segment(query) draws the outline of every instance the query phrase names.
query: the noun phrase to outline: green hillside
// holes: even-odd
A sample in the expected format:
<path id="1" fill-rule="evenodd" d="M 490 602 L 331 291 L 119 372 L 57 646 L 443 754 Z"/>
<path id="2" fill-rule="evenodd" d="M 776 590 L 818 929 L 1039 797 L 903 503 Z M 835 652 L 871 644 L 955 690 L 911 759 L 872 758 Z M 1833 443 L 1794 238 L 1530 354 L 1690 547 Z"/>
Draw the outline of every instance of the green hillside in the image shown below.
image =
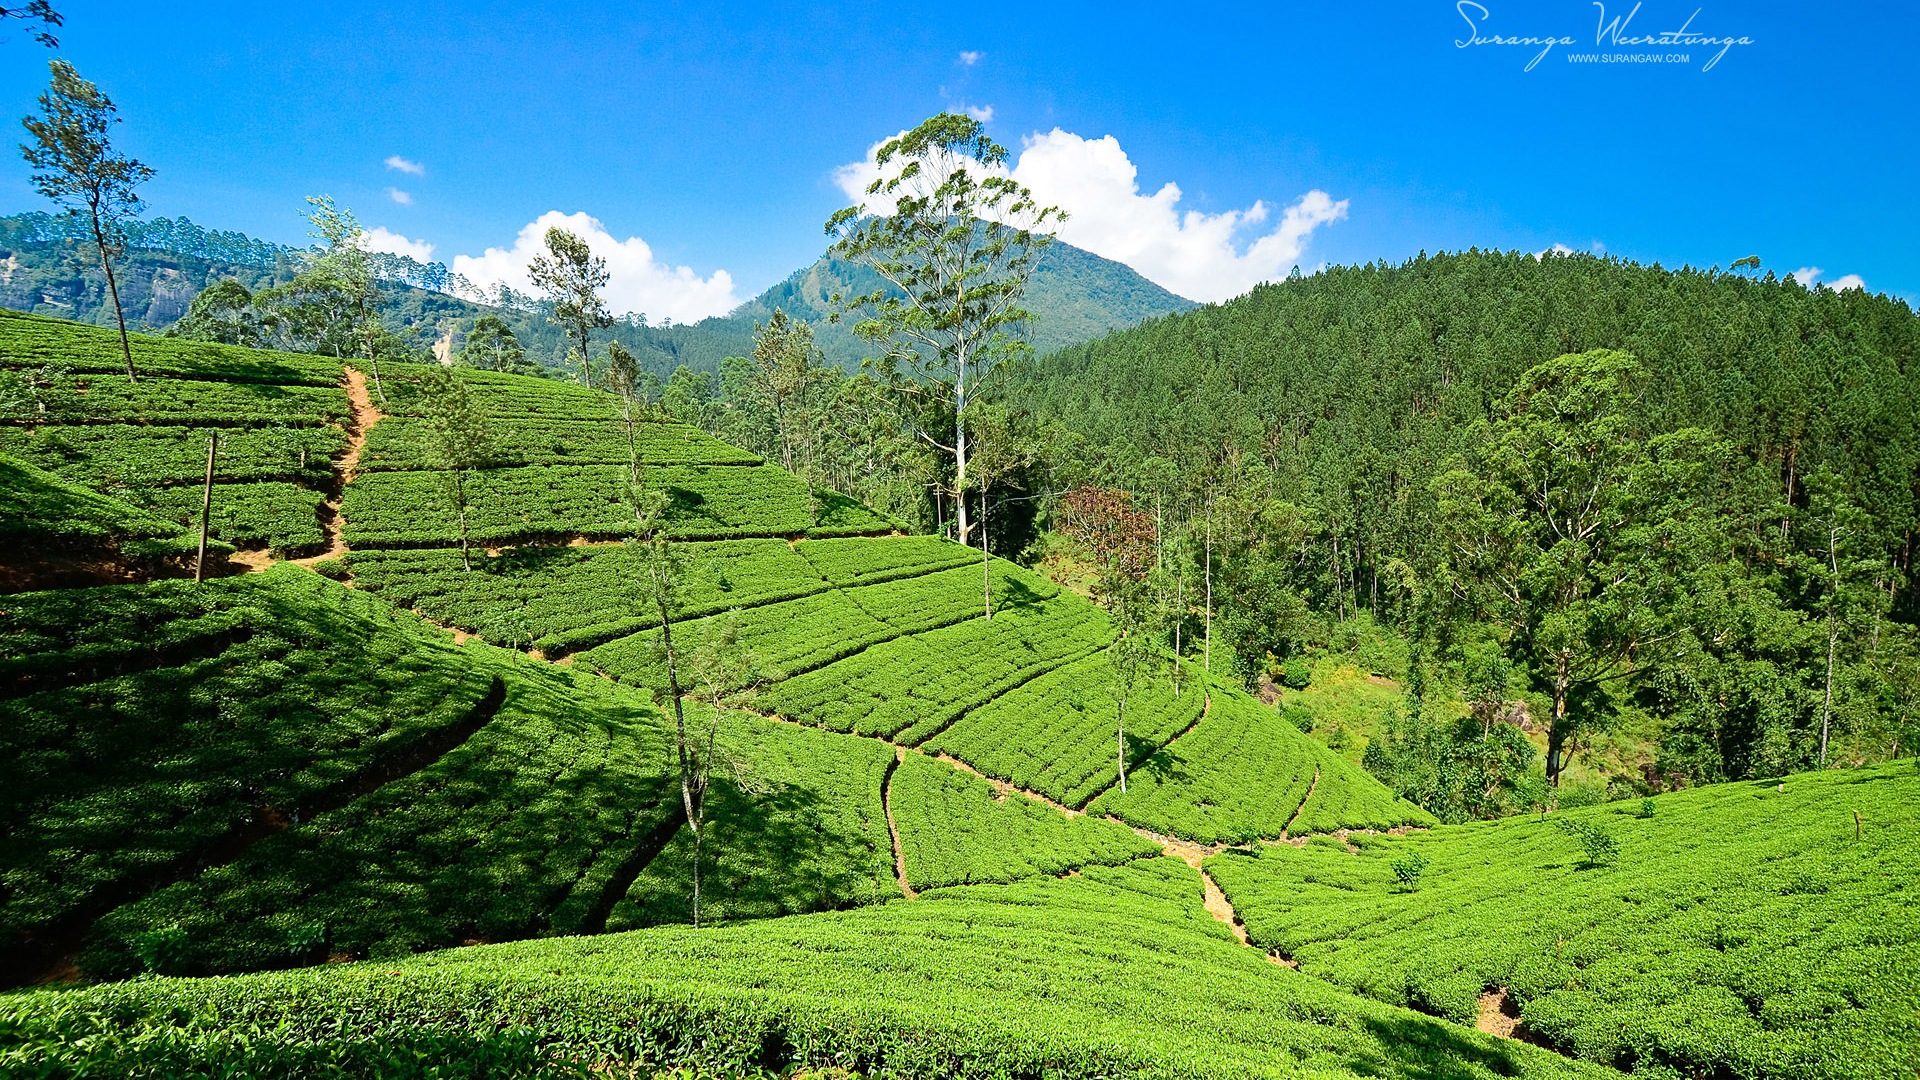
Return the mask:
<path id="1" fill-rule="evenodd" d="M 611 395 L 520 376 L 462 373 L 498 447 L 471 481 L 472 569 L 463 568 L 446 474 L 432 449 L 428 369 L 383 363 L 379 375 L 313 358 L 135 337 L 139 383 L 107 374 L 118 342 L 94 327 L 17 315 L 0 320 L 0 369 L 31 391 L 0 423 L 30 496 L 8 496 L 8 525 L 32 545 L 130 539 L 178 492 L 198 493 L 187 452 L 216 427 L 240 449 L 213 488 L 219 530 L 242 549 L 205 584 L 151 566 L 127 583 L 75 590 L 27 576 L 0 603 L 0 974 L 20 991 L 0 996 L 0 1065 L 10 1075 L 531 1075 L 951 1077 L 1451 1077 L 1741 1074 L 1764 1079 L 1886 1075 L 1920 1049 L 1911 1016 L 1911 813 L 1920 783 L 1910 764 L 1786 779 L 1784 788 L 1708 787 L 1636 805 L 1445 827 L 1194 655 L 1155 657 L 1121 709 L 1109 659 L 1117 621 L 1092 602 L 1017 564 L 920 535 L 692 428 L 650 415 L 635 434 L 644 480 L 663 496 L 659 532 L 686 572 L 670 603 L 673 675 L 629 502 L 625 428 Z M 704 832 L 696 849 L 679 782 L 673 687 L 690 728 L 718 732 Z M 1482 1032 L 1481 992 L 1505 989 L 1535 1045 Z M 1628 1010 L 1643 1001 L 1690 1003 L 1669 1022 L 1606 1027 L 1580 1010 Z M 755 663 L 700 680 L 693 654 L 723 637 L 746 646 Z M 1795 922 L 1766 970 L 1758 914 L 1787 905 Z M 299 534 L 254 489 L 271 483 L 309 499 Z M 1614 843 L 1589 866 L 1572 862 L 1597 827 Z"/>
<path id="2" fill-rule="evenodd" d="M 1117 870 L 1089 869 L 1077 878 L 947 890 L 862 911 L 691 932 L 680 928 L 592 940 L 532 942 L 380 963 L 230 980 L 141 982 L 0 1001 L 10 1035 L 1 1062 L 42 1064 L 59 1073 L 211 1068 L 253 1074 L 396 1071 L 423 1057 L 450 1075 L 591 1075 L 599 1062 L 636 1062 L 640 1075 L 678 1065 L 711 1076 L 779 1076 L 798 1066 L 833 1067 L 857 1075 L 908 1077 L 991 1076 L 1225 1078 L 1254 1077 L 1599 1077 L 1606 1071 L 1327 988 L 1241 947 L 1199 908 L 1197 874 L 1173 860 L 1156 859 Z"/>
<path id="3" fill-rule="evenodd" d="M 1165 315 L 1190 309 L 1196 305 L 1156 285 L 1128 267 L 1057 240 L 1046 248 L 1031 279 L 1025 306 L 1037 316 L 1030 341 L 1040 355 L 1101 337 L 1109 332 Z M 706 320 L 691 328 L 703 334 L 730 330 L 737 338 L 736 350 L 721 355 L 750 355 L 753 325 L 768 319 L 776 308 L 815 325 L 819 345 L 829 361 L 852 371 L 872 348 L 854 337 L 848 324 L 830 324 L 831 295 L 865 293 L 881 286 L 881 280 L 869 270 L 825 256 L 743 305 L 724 320 Z"/>
<path id="4" fill-rule="evenodd" d="M 1525 809 L 1528 800 L 1466 781 L 1503 750 L 1488 739 L 1510 728 L 1541 753 L 1563 742 L 1572 782 L 1618 793 L 1775 775 L 1830 761 L 1873 762 L 1909 753 L 1920 731 L 1920 584 L 1913 547 L 1920 510 L 1920 319 L 1906 301 L 1857 289 L 1808 288 L 1789 277 L 1643 265 L 1620 259 L 1476 250 L 1323 270 L 1040 357 L 1013 376 L 1013 407 L 1060 431 L 1048 465 L 1057 482 L 1126 490 L 1177 545 L 1190 589 L 1209 551 L 1215 588 L 1215 660 L 1249 685 L 1352 667 L 1356 700 L 1391 696 L 1401 722 L 1390 730 L 1385 708 L 1314 729 L 1435 812 L 1454 820 Z M 1614 659 L 1567 675 L 1575 700 L 1552 736 L 1556 672 L 1539 620 L 1610 610 L 1594 631 L 1639 621 Z M 1616 559 L 1568 613 L 1551 607 L 1549 549 L 1572 576 Z M 1477 735 L 1457 740 L 1448 728 L 1479 694 Z"/>
<path id="5" fill-rule="evenodd" d="M 1303 971 L 1375 997 L 1472 1023 L 1487 989 L 1501 988 L 1532 1036 L 1585 1057 L 1655 1075 L 1896 1076 L 1912 1068 L 1920 1034 L 1920 928 L 1916 928 L 1920 775 L 1911 761 L 1850 772 L 1804 774 L 1769 782 L 1722 785 L 1538 819 L 1509 819 L 1398 837 L 1360 836 L 1216 856 L 1207 862 L 1257 944 L 1292 957 Z M 1399 872 L 1418 866 L 1411 884 Z"/>

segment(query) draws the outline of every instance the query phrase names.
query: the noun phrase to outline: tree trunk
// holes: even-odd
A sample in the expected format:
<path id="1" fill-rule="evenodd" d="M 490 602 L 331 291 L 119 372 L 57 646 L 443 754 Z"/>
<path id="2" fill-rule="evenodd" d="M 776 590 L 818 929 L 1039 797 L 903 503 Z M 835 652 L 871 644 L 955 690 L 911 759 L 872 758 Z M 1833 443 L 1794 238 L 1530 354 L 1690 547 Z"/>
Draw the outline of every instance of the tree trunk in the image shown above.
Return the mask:
<path id="1" fill-rule="evenodd" d="M 987 525 L 987 509 L 986 494 L 983 488 L 981 495 L 981 512 L 980 535 L 982 554 L 983 582 L 983 593 L 985 609 L 985 617 L 989 622 L 992 616 L 991 601 L 990 564 L 989 543 Z"/>
<path id="2" fill-rule="evenodd" d="M 655 595 L 662 631 L 662 642 L 669 682 L 669 692 L 673 705 L 676 728 L 676 741 L 684 812 L 689 822 L 696 820 L 693 790 L 692 762 L 687 739 L 683 702 L 684 693 L 678 681 L 674 652 L 671 640 L 671 625 L 668 602 L 664 596 Z M 656 576 L 655 584 L 656 594 L 661 589 L 661 583 Z"/>
<path id="3" fill-rule="evenodd" d="M 1546 767 L 1546 778 L 1550 786 L 1559 787 L 1559 778 L 1564 766 L 1563 751 L 1567 733 L 1568 660 L 1563 656 L 1557 659 L 1553 696 L 1553 713 L 1550 726 Z"/>
<path id="4" fill-rule="evenodd" d="M 1827 762 L 1833 693 L 1833 679 L 1836 656 L 1838 632 L 1838 609 L 1840 578 L 1837 563 L 1837 548 L 1838 530 L 1836 526 L 1829 525 L 1829 556 L 1832 575 L 1832 583 L 1828 600 L 1828 644 L 1818 760 L 1819 767 L 1825 768 Z"/>
<path id="5" fill-rule="evenodd" d="M 955 395 L 956 407 L 956 430 L 955 447 L 956 469 L 954 488 L 956 499 L 958 541 L 963 547 L 968 544 L 971 531 L 965 499 L 967 479 L 968 450 L 964 422 L 964 410 L 966 403 L 966 355 L 962 348 L 956 367 Z"/>
<path id="6" fill-rule="evenodd" d="M 1176 574 L 1175 635 L 1175 676 L 1174 684 L 1176 700 L 1181 694 L 1181 680 L 1179 676 L 1183 671 L 1183 655 L 1181 649 L 1181 635 L 1185 612 L 1183 595 L 1184 567 Z"/>
<path id="7" fill-rule="evenodd" d="M 700 924 L 701 876 L 701 863 L 703 855 L 703 827 L 696 825 L 694 829 L 695 843 L 695 856 L 693 864 L 692 887 L 692 925 L 697 929 Z"/>
<path id="8" fill-rule="evenodd" d="M 195 573 L 195 582 L 204 581 L 205 558 L 208 542 L 210 518 L 211 494 L 214 476 L 218 436 L 218 428 L 210 432 L 207 462 L 203 492 L 203 502 L 198 552 Z"/>
<path id="9" fill-rule="evenodd" d="M 1163 524 L 1164 496 L 1156 492 L 1155 531 L 1156 555 L 1156 570 L 1164 569 Z"/>
<path id="10" fill-rule="evenodd" d="M 581 332 L 580 341 L 580 347 L 582 366 L 581 370 L 583 387 L 592 388 L 589 363 L 590 331 L 583 323 L 579 328 Z"/>
<path id="11" fill-rule="evenodd" d="M 1117 766 L 1120 792 L 1124 795 L 1127 791 L 1124 732 L 1124 712 L 1127 696 L 1123 694 L 1120 699 L 1117 714 Z"/>
<path id="12" fill-rule="evenodd" d="M 780 441 L 783 466 L 788 472 L 793 472 L 793 462 L 792 443 L 785 409 L 776 395 L 774 410 L 778 437 Z"/>
<path id="13" fill-rule="evenodd" d="M 103 229 L 97 213 L 92 218 L 96 247 L 107 282 L 116 317 L 125 364 L 130 383 L 137 382 L 130 349 L 130 341 L 117 287 L 117 282 L 108 253 Z"/>
<path id="14" fill-rule="evenodd" d="M 633 416 L 633 401 L 627 399 L 624 416 L 629 447 L 629 467 L 630 481 L 638 484 L 638 463 L 636 435 Z"/>

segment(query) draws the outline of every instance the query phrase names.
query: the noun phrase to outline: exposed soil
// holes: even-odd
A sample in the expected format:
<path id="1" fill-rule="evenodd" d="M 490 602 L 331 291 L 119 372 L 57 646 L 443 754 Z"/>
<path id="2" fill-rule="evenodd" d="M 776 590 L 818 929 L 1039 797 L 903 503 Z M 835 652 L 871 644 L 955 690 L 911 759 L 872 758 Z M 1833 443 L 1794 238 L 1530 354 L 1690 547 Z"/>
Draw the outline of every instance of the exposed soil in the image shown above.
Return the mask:
<path id="1" fill-rule="evenodd" d="M 238 550 L 228 554 L 227 561 L 230 568 L 234 568 L 243 573 L 250 573 L 263 571 L 271 567 L 275 561 L 270 552 L 264 549 L 256 550 Z"/>
<path id="2" fill-rule="evenodd" d="M 1257 698 L 1264 704 L 1270 706 L 1276 706 L 1281 698 L 1281 689 L 1270 676 L 1263 672 L 1259 675 L 1255 691 Z"/>
<path id="3" fill-rule="evenodd" d="M 1519 1009 L 1509 998 L 1504 988 L 1497 988 L 1484 993 L 1479 1000 L 1476 1027 L 1483 1032 L 1505 1038 L 1516 1038 L 1516 1031 L 1519 1026 Z"/>
<path id="4" fill-rule="evenodd" d="M 317 562 L 346 554 L 341 510 L 345 487 L 356 477 L 358 463 L 366 444 L 368 432 L 383 417 L 368 394 L 366 375 L 354 367 L 347 367 L 345 375 L 352 418 L 346 429 L 348 440 L 347 451 L 339 463 L 337 493 L 325 503 L 321 518 L 329 541 L 322 554 L 289 561 L 310 567 Z"/>
<path id="5" fill-rule="evenodd" d="M 1227 926 L 1242 945 L 1250 945 L 1248 934 L 1222 891 L 1208 873 L 1196 865 L 1202 879 L 1204 894 L 1204 906 L 1211 915 Z"/>
<path id="6" fill-rule="evenodd" d="M 996 790 L 996 801 L 1003 801 L 1010 793 L 1017 793 L 1031 800 L 1048 806 L 1070 817 L 1084 816 L 1085 811 L 1071 808 L 1040 793 L 1018 787 L 1007 781 L 988 776 L 969 764 L 945 753 L 929 753 L 915 750 L 959 770 L 988 781 Z"/>

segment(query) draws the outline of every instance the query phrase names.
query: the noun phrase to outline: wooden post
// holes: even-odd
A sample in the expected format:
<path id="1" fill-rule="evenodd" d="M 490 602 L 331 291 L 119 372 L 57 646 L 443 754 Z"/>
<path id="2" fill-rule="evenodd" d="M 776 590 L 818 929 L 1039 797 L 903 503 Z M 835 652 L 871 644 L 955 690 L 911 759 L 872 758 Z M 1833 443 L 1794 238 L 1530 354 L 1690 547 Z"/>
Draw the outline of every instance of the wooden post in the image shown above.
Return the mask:
<path id="1" fill-rule="evenodd" d="M 199 542 L 195 573 L 195 582 L 204 581 L 204 566 L 208 540 L 211 499 L 211 491 L 213 483 L 218 439 L 218 429 L 214 429 L 210 432 L 208 453 L 203 492 L 203 502 Z"/>

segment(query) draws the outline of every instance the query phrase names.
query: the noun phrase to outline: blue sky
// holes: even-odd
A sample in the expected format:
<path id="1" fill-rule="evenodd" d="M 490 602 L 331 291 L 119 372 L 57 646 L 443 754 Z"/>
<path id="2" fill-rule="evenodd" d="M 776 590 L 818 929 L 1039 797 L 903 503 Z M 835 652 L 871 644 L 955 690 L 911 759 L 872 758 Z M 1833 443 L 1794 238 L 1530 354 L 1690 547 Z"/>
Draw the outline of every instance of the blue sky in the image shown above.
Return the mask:
<path id="1" fill-rule="evenodd" d="M 1826 5 L 1647 1 L 1623 28 L 1623 37 L 1676 29 L 1747 39 L 1702 71 L 1717 45 L 1602 46 L 1601 53 L 1689 53 L 1688 63 L 1589 63 L 1601 13 L 1585 1 L 1220 6 L 914 5 L 568 5 L 180 5 L 164 10 L 72 0 L 60 50 L 120 104 L 123 146 L 159 171 L 146 190 L 151 210 L 284 242 L 303 242 L 302 196 L 325 191 L 356 210 L 365 224 L 431 247 L 434 259 L 500 254 L 465 264 L 478 275 L 511 275 L 520 232 L 548 212 L 597 218 L 610 248 L 623 307 L 692 316 L 754 294 L 820 253 L 822 220 L 847 200 L 837 171 L 862 159 L 871 144 L 943 108 L 991 109 L 990 131 L 1017 153 L 1038 136 L 1019 174 L 1076 215 L 1066 238 L 1123 260 L 1178 291 L 1214 300 L 1270 273 L 1467 247 L 1602 250 L 1644 261 L 1712 265 L 1755 253 L 1778 274 L 1809 268 L 1914 300 L 1920 293 L 1915 11 L 1893 3 L 1834 15 Z M 0 43 L 0 94 L 15 117 L 28 112 L 45 79 L 46 52 L 14 29 Z M 19 163 L 0 171 L 0 212 L 39 207 Z M 1458 45 L 1473 35 L 1573 37 L 1525 71 L 1540 46 Z M 1608 3 L 1608 21 L 1634 8 Z"/>

